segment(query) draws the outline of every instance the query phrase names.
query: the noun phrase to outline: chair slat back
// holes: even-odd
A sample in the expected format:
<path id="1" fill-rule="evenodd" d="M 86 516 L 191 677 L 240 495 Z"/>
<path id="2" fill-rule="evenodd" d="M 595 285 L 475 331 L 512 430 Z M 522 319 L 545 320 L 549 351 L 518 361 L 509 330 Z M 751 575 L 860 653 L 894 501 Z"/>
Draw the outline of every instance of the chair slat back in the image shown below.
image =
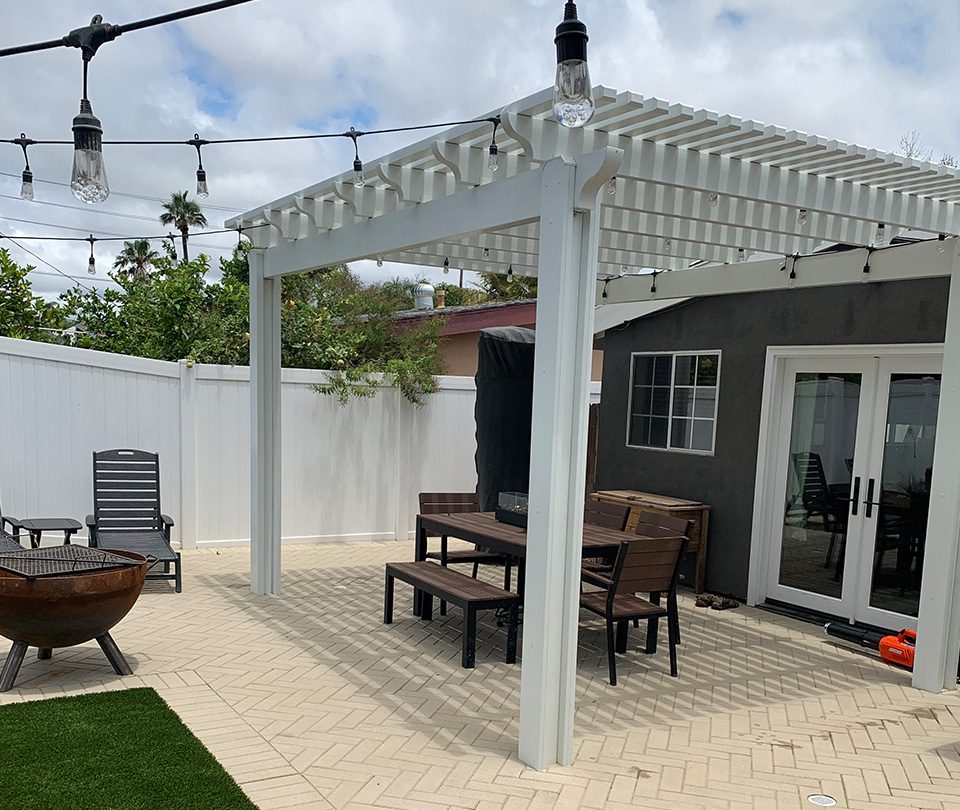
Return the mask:
<path id="1" fill-rule="evenodd" d="M 685 518 L 674 517 L 671 515 L 661 515 L 654 512 L 641 512 L 637 524 L 636 533 L 648 537 L 661 537 L 681 535 L 688 538 L 694 521 Z"/>
<path id="2" fill-rule="evenodd" d="M 161 529 L 159 454 L 134 449 L 116 449 L 93 453 L 94 514 L 99 530 L 120 531 L 144 531 Z"/>
<path id="3" fill-rule="evenodd" d="M 470 512 L 479 512 L 479 500 L 476 492 L 460 493 L 453 492 L 439 493 L 421 492 L 419 496 L 419 508 L 420 514 L 440 514 Z"/>
<path id="4" fill-rule="evenodd" d="M 585 501 L 583 522 L 587 524 L 610 528 L 620 531 L 624 531 L 630 512 L 631 507 L 601 502 L 589 498 Z"/>
<path id="5" fill-rule="evenodd" d="M 651 538 L 645 537 L 622 542 L 620 548 L 612 576 L 613 584 L 610 590 L 610 598 L 617 594 L 621 595 L 642 592 L 670 592 L 675 588 L 679 572 L 679 564 L 688 542 L 685 536 Z"/>

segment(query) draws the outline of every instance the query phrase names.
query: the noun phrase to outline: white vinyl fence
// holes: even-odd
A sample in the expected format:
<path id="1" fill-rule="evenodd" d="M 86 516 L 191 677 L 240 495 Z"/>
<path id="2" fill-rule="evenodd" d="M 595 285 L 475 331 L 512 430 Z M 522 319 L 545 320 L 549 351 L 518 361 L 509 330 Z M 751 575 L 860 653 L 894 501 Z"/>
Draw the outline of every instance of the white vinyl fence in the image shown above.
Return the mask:
<path id="1" fill-rule="evenodd" d="M 186 547 L 237 544 L 249 541 L 249 368 L 158 361 L 0 337 L 0 502 L 4 513 L 24 517 L 72 517 L 82 520 L 92 507 L 92 451 L 123 447 L 160 452 L 162 509 L 176 520 L 175 536 Z M 285 542 L 402 538 L 412 535 L 418 491 L 471 491 L 475 485 L 474 379 L 442 376 L 439 390 L 420 409 L 405 401 L 396 389 L 382 388 L 372 399 L 354 400 L 344 407 L 311 387 L 325 378 L 322 371 L 286 369 L 282 377 L 282 534 Z M 599 401 L 599 383 L 593 383 L 592 401 Z"/>

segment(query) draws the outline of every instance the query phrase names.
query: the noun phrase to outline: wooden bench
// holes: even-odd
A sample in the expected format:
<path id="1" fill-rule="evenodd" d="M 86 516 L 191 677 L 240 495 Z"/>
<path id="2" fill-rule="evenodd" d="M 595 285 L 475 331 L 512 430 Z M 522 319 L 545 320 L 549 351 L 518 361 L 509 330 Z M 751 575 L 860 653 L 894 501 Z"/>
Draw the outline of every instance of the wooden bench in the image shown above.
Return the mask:
<path id="1" fill-rule="evenodd" d="M 508 609 L 506 663 L 515 663 L 520 599 L 518 595 L 489 584 L 429 561 L 387 563 L 385 572 L 384 623 L 389 625 L 393 620 L 394 580 L 398 579 L 422 591 L 421 608 L 421 619 L 432 620 L 433 596 L 461 608 L 464 613 L 464 624 L 462 636 L 462 666 L 469 669 L 475 667 L 476 615 L 479 610 L 502 608 Z"/>

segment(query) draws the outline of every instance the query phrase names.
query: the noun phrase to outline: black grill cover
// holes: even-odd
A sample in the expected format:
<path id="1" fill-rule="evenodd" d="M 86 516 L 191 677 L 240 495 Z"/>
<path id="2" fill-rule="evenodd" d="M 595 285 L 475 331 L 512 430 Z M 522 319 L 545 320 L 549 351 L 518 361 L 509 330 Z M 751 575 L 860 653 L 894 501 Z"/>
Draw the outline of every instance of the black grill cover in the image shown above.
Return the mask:
<path id="1" fill-rule="evenodd" d="M 481 330 L 479 340 L 475 414 L 477 449 L 476 453 L 477 491 L 481 511 L 496 510 L 499 493 L 509 491 L 528 493 L 533 390 L 534 354 L 534 330 L 518 327 L 499 327 Z"/>

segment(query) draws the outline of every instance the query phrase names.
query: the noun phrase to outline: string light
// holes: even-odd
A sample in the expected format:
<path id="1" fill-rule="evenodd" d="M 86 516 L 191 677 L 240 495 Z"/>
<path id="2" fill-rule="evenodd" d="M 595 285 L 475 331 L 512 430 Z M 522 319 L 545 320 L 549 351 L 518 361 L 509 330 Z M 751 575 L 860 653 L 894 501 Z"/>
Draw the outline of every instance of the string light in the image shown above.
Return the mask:
<path id="1" fill-rule="evenodd" d="M 96 239 L 91 233 L 86 240 L 90 245 L 90 255 L 88 261 L 88 274 L 92 275 L 96 275 L 96 265 L 94 251 L 94 246 Z"/>
<path id="2" fill-rule="evenodd" d="M 886 228 L 884 223 L 878 223 L 876 230 L 874 242 L 876 246 L 882 246 L 886 241 Z"/>
<path id="3" fill-rule="evenodd" d="M 605 278 L 603 284 L 602 293 L 601 295 L 602 299 L 608 299 L 607 286 L 610 280 L 609 278 Z"/>
<path id="4" fill-rule="evenodd" d="M 198 166 L 196 174 L 197 181 L 196 196 L 202 198 L 208 198 L 209 192 L 206 173 L 203 167 L 202 162 L 201 147 L 209 142 L 199 138 L 198 133 L 195 133 L 192 140 L 187 142 L 196 148 L 198 162 Z"/>
<path id="5" fill-rule="evenodd" d="M 489 247 L 484 247 L 482 253 L 483 258 L 489 258 L 490 254 L 490 250 Z"/>
<path id="6" fill-rule="evenodd" d="M 606 187 L 606 191 L 608 195 L 615 195 L 617 191 L 618 185 L 618 181 L 616 175 L 607 182 Z"/>
<path id="7" fill-rule="evenodd" d="M 347 135 L 352 139 L 355 151 L 355 156 L 353 164 L 353 185 L 357 188 L 363 188 L 365 184 L 363 164 L 359 157 L 358 148 L 358 139 L 362 134 L 353 127 L 351 127 Z"/>
<path id="8" fill-rule="evenodd" d="M 802 227 L 808 224 L 808 212 L 806 208 L 802 208 L 798 210 L 797 224 Z"/>
<path id="9" fill-rule="evenodd" d="M 506 274 L 508 279 L 512 280 L 513 276 L 513 271 L 512 262 L 508 267 L 507 274 Z"/>
<path id="10" fill-rule="evenodd" d="M 499 117 L 494 120 L 493 127 L 493 133 L 491 142 L 488 149 L 488 167 L 493 173 L 499 170 L 499 149 L 496 141 L 497 131 L 500 121 Z"/>
<path id="11" fill-rule="evenodd" d="M 376 266 L 381 269 L 384 265 L 384 258 L 382 255 L 378 255 L 376 259 Z"/>
<path id="12" fill-rule="evenodd" d="M 671 254 L 673 250 L 673 243 L 672 239 L 667 238 L 669 239 L 665 239 L 663 244 L 664 252 L 668 254 Z"/>
<path id="13" fill-rule="evenodd" d="M 874 249 L 871 246 L 866 248 L 867 253 L 866 260 L 862 270 L 861 278 L 860 279 L 861 283 L 866 283 L 870 281 L 870 275 L 871 271 L 870 262 L 870 258 Z"/>
<path id="14" fill-rule="evenodd" d="M 719 205 L 719 194 L 715 192 L 709 194 L 708 199 L 708 203 L 709 207 L 713 208 L 717 208 Z"/>
<path id="15" fill-rule="evenodd" d="M 564 20 L 557 26 L 555 40 L 557 52 L 557 67 L 555 83 L 553 112 L 558 122 L 563 126 L 571 128 L 580 128 L 589 122 L 595 111 L 590 77 L 587 62 L 587 48 L 588 36 L 585 24 L 578 19 L 576 2 L 565 2 Z"/>
<path id="16" fill-rule="evenodd" d="M 21 183 L 20 198 L 27 200 L 34 200 L 33 178 L 33 174 L 30 168 L 27 152 L 27 146 L 34 144 L 33 140 L 26 138 L 25 133 L 21 133 L 19 138 L 12 141 L 22 148 L 25 164 L 21 179 Z"/>
<path id="17" fill-rule="evenodd" d="M 741 263 L 746 261 L 745 249 L 741 247 L 742 248 L 738 248 L 736 259 L 736 263 Z"/>
<path id="18" fill-rule="evenodd" d="M 658 273 L 655 269 L 652 275 L 652 282 L 650 292 L 651 297 L 656 297 L 657 291 L 656 281 Z"/>
<path id="19" fill-rule="evenodd" d="M 942 233 L 938 235 L 937 246 L 937 252 L 941 254 L 945 253 L 945 242 L 946 236 Z"/>
<path id="20" fill-rule="evenodd" d="M 443 264 L 443 272 L 446 276 L 450 271 L 450 262 L 448 257 L 445 257 Z"/>

